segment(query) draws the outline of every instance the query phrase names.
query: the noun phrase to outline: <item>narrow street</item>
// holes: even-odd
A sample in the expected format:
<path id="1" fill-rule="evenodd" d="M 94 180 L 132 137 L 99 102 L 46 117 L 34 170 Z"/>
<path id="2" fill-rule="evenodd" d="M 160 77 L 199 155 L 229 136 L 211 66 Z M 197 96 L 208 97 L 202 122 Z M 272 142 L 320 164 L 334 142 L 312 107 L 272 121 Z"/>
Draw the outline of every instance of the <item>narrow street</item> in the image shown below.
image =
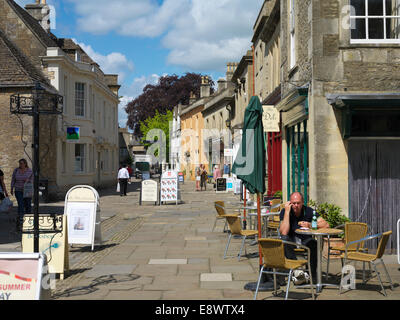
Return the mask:
<path id="1" fill-rule="evenodd" d="M 232 210 L 238 207 L 238 197 L 231 193 L 216 194 L 211 185 L 207 191 L 196 192 L 194 182 L 186 182 L 181 186 L 183 203 L 177 206 L 173 204 L 160 206 L 149 204 L 139 205 L 139 181 L 129 184 L 128 197 L 120 197 L 113 189 L 100 191 L 103 244 L 91 252 L 90 246 L 75 245 L 69 249 L 70 273 L 64 280 L 57 280 L 56 287 L 52 292 L 52 298 L 58 300 L 225 300 L 248 300 L 253 298 L 253 293 L 244 289 L 245 284 L 256 281 L 258 276 L 258 258 L 251 256 L 259 247 L 250 245 L 251 239 L 246 244 L 248 256 L 243 255 L 239 262 L 236 258 L 240 247 L 240 239 L 233 239 L 228 252 L 228 258 L 224 260 L 223 256 L 228 234 L 222 232 L 224 223 L 221 219 L 213 230 L 216 213 L 213 202 L 217 200 L 224 200 Z M 381 295 L 378 280 L 374 278 L 364 285 L 358 280 L 356 289 L 340 295 L 337 289 L 329 288 L 324 289 L 317 299 L 398 299 L 400 294 L 398 286 L 400 278 L 396 256 L 385 256 L 385 262 L 395 286 L 392 292 L 387 286 L 388 298 Z M 310 299 L 309 290 L 291 288 L 289 299 Z M 12 243 L 4 243 L 0 245 L 2 251 L 21 251 L 20 243 L 16 241 Z M 63 201 L 42 207 L 45 211 L 63 210 Z M 273 297 L 271 292 L 259 292 L 258 299 L 282 299 L 282 293 L 277 297 Z M 340 260 L 334 260 L 331 264 L 331 273 L 340 272 Z M 331 277 L 330 281 L 339 281 L 338 277 Z M 325 259 L 322 270 L 326 270 Z"/>

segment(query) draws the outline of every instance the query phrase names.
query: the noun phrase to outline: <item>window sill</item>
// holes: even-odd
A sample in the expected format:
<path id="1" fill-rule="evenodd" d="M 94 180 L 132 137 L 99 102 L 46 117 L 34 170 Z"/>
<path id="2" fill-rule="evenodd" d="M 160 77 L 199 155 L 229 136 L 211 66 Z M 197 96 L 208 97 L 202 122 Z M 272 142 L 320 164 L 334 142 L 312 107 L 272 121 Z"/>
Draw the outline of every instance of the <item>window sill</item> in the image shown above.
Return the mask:
<path id="1" fill-rule="evenodd" d="M 400 46 L 400 42 L 398 43 L 390 43 L 374 42 L 376 43 L 370 42 L 351 42 L 349 43 L 344 45 L 340 45 L 339 48 L 339 49 L 343 50 L 344 49 L 366 48 L 399 48 Z"/>

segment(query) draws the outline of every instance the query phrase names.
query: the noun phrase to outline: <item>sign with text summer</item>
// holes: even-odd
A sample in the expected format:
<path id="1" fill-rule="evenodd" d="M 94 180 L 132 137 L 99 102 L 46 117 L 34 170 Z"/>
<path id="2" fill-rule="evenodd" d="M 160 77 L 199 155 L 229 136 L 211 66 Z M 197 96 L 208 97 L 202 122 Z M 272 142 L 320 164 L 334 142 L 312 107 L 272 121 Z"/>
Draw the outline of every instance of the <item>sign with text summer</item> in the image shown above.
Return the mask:
<path id="1" fill-rule="evenodd" d="M 263 122 L 264 132 L 280 132 L 280 126 L 279 128 L 280 120 L 280 116 L 279 112 L 274 106 L 268 105 L 264 105 L 263 108 L 263 115 L 262 120 Z"/>
<path id="2" fill-rule="evenodd" d="M 42 255 L 37 254 L 15 253 L 17 254 L 3 253 L 0 256 L 0 300 L 39 300 L 40 298 L 41 291 L 42 271 L 44 262 Z"/>

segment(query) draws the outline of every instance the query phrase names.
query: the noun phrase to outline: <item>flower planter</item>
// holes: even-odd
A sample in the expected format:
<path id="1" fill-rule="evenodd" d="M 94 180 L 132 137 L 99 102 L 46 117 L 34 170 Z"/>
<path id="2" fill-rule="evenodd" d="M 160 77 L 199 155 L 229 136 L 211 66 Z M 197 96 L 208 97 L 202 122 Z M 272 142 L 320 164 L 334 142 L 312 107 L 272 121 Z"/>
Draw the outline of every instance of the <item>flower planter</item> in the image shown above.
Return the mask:
<path id="1" fill-rule="evenodd" d="M 344 239 L 340 238 L 330 238 L 330 247 L 345 247 L 345 244 Z M 340 257 L 341 252 L 336 250 L 331 250 L 330 253 L 330 259 L 339 259 Z M 328 257 L 328 242 L 327 238 L 324 238 L 323 256 L 326 258 Z"/>

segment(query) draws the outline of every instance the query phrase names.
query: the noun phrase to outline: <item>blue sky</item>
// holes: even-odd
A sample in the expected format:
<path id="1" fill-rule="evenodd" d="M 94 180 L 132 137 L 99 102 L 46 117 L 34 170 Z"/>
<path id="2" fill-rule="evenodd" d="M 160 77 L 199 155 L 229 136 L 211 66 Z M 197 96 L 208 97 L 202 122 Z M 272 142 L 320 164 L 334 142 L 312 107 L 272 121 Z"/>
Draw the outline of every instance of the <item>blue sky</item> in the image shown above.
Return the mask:
<path id="1" fill-rule="evenodd" d="M 181 75 L 187 72 L 196 72 L 209 75 L 216 81 L 225 75 L 226 62 L 238 62 L 251 46 L 252 28 L 264 0 L 48 0 L 47 2 L 55 12 L 51 31 L 58 37 L 72 38 L 99 64 L 104 72 L 120 74 L 120 95 L 124 96 L 119 109 L 119 122 L 121 127 L 125 127 L 127 116 L 123 109 L 126 104 L 140 94 L 144 86 L 149 83 L 155 84 L 160 76 L 173 73 Z M 16 0 L 22 6 L 35 0 Z"/>

